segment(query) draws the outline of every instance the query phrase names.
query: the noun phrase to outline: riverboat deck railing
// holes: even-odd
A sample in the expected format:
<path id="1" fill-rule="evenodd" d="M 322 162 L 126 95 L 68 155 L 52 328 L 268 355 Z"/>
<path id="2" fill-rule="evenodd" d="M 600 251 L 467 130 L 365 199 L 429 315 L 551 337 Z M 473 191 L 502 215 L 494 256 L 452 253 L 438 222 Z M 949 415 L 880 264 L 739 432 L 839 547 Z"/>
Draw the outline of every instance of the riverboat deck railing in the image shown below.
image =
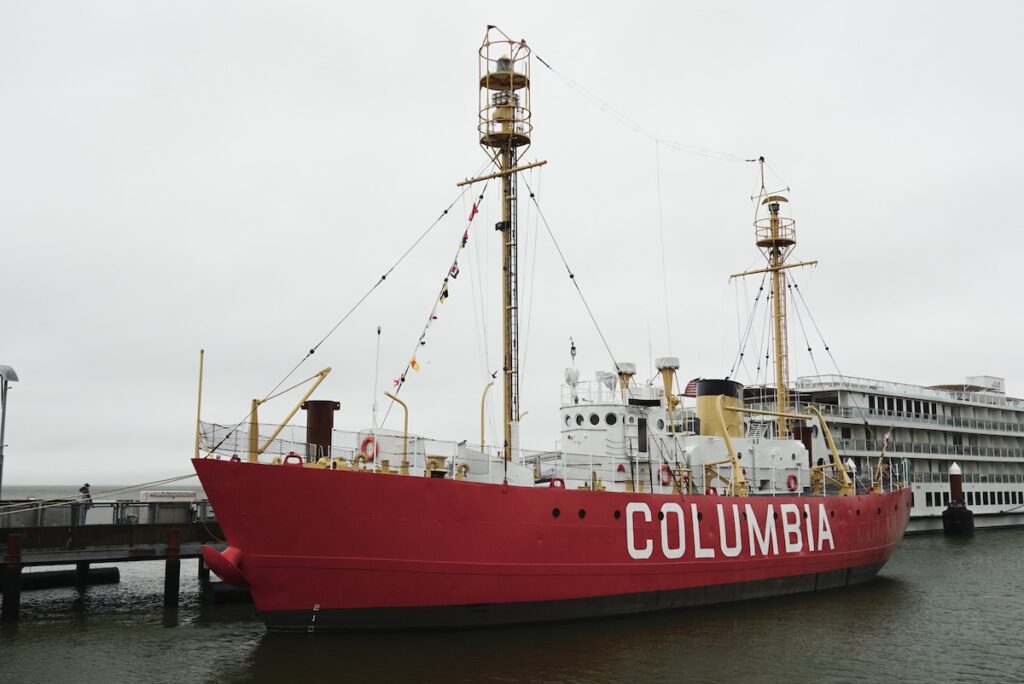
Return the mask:
<path id="1" fill-rule="evenodd" d="M 997 394 L 928 388 L 910 384 L 856 377 L 828 374 L 814 377 L 800 377 L 795 384 L 797 390 L 841 389 L 859 390 L 919 398 L 947 401 L 951 400 L 995 406 L 1003 406 L 1018 409 L 1024 409 L 1024 399 L 1012 398 Z"/>
<path id="2" fill-rule="evenodd" d="M 986 420 L 891 410 L 863 408 L 848 406 L 822 405 L 811 402 L 796 402 L 796 411 L 803 411 L 810 405 L 817 406 L 827 417 L 851 419 L 860 422 L 866 417 L 879 419 L 879 423 L 906 422 L 919 423 L 928 430 L 938 427 L 949 427 L 987 431 L 998 431 L 1014 433 L 1024 433 L 1024 422 Z M 751 404 L 751 408 L 770 408 L 775 406 L 771 403 Z"/>

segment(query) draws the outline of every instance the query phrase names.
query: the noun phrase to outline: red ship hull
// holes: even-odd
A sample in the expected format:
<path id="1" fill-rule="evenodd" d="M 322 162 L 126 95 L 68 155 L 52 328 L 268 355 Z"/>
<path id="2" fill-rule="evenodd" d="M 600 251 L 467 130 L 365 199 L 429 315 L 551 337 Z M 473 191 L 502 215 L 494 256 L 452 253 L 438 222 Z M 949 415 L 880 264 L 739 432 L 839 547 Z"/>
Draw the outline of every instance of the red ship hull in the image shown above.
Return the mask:
<path id="1" fill-rule="evenodd" d="M 839 587 L 873 578 L 903 536 L 910 514 L 909 489 L 849 497 L 681 495 L 517 487 L 452 480 L 200 459 L 193 462 L 231 548 L 223 554 L 206 550 L 212 568 L 230 582 L 248 584 L 258 610 L 271 630 L 366 629 L 507 624 L 636 613 Z"/>

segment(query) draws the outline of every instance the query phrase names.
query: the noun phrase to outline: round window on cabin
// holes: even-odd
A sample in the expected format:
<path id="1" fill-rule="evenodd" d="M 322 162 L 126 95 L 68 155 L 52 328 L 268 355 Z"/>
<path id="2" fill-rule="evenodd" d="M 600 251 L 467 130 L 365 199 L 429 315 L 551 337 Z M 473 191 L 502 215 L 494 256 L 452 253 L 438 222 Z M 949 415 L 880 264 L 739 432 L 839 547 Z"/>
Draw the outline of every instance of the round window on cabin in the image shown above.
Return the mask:
<path id="1" fill-rule="evenodd" d="M 791 454 L 791 459 L 795 461 L 796 459 L 796 454 L 794 453 Z"/>
<path id="2" fill-rule="evenodd" d="M 657 429 L 660 430 L 664 430 L 665 426 L 665 421 L 661 419 L 660 418 L 657 422 Z"/>
<path id="3" fill-rule="evenodd" d="M 634 424 L 635 422 L 635 417 L 631 416 L 628 419 L 628 423 L 630 424 Z"/>
<path id="4" fill-rule="evenodd" d="M 605 416 L 605 421 L 607 425 L 611 426 L 616 424 L 617 420 L 617 415 L 610 413 Z"/>
<path id="5" fill-rule="evenodd" d="M 567 413 L 565 416 L 565 424 L 566 426 L 570 426 L 571 424 L 571 418 Z"/>
<path id="6" fill-rule="evenodd" d="M 580 426 L 584 423 L 584 418 L 581 413 L 576 416 L 576 423 L 579 427 Z"/>
<path id="7" fill-rule="evenodd" d="M 600 423 L 600 419 L 598 415 L 596 414 L 591 414 L 589 418 L 590 423 L 595 426 L 599 424 Z"/>

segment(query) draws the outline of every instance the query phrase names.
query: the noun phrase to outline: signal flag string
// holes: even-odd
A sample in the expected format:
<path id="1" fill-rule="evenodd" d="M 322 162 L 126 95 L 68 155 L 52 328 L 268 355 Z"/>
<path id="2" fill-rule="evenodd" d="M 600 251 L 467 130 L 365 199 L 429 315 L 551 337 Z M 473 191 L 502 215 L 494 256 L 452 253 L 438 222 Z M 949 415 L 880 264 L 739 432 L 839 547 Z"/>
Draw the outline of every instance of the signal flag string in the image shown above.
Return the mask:
<path id="1" fill-rule="evenodd" d="M 452 207 L 459 203 L 472 186 L 466 184 L 458 194 L 441 212 L 436 218 L 352 306 L 323 336 L 319 341 L 315 343 L 295 366 L 269 391 L 265 394 L 261 402 L 265 401 L 277 391 L 337 330 L 399 266 L 448 214 Z M 230 429 L 222 440 L 207 452 L 212 453 L 236 432 L 252 415 L 252 409 Z M 474 177 L 479 175 L 493 162 L 489 160 L 482 165 L 474 175 Z"/>
<path id="2" fill-rule="evenodd" d="M 473 203 L 455 254 L 442 281 L 441 288 L 435 300 L 412 353 L 403 371 L 393 382 L 395 396 L 399 394 L 407 379 L 407 375 L 410 369 L 418 373 L 421 365 L 416 358 L 419 348 L 426 345 L 427 333 L 432 323 L 438 319 L 438 312 L 440 305 L 444 304 L 450 295 L 449 284 L 457 279 L 460 273 L 458 262 L 459 255 L 466 246 L 470 238 L 470 230 L 473 220 L 480 210 L 489 182 L 485 184 L 479 196 Z M 396 401 L 392 400 L 381 423 L 384 426 Z"/>

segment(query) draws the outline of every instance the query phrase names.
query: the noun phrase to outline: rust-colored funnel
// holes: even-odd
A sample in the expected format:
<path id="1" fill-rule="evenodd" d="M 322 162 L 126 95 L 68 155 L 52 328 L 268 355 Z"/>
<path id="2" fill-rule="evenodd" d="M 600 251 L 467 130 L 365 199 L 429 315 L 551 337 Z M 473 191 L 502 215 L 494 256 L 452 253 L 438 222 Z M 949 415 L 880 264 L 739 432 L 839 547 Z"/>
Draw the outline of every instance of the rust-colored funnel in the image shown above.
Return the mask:
<path id="1" fill-rule="evenodd" d="M 303 403 L 301 408 L 307 412 L 307 424 L 306 439 L 307 443 L 306 456 L 306 461 L 314 461 L 321 457 L 330 458 L 333 427 L 333 412 L 340 410 L 340 403 L 332 400 L 310 400 Z"/>

